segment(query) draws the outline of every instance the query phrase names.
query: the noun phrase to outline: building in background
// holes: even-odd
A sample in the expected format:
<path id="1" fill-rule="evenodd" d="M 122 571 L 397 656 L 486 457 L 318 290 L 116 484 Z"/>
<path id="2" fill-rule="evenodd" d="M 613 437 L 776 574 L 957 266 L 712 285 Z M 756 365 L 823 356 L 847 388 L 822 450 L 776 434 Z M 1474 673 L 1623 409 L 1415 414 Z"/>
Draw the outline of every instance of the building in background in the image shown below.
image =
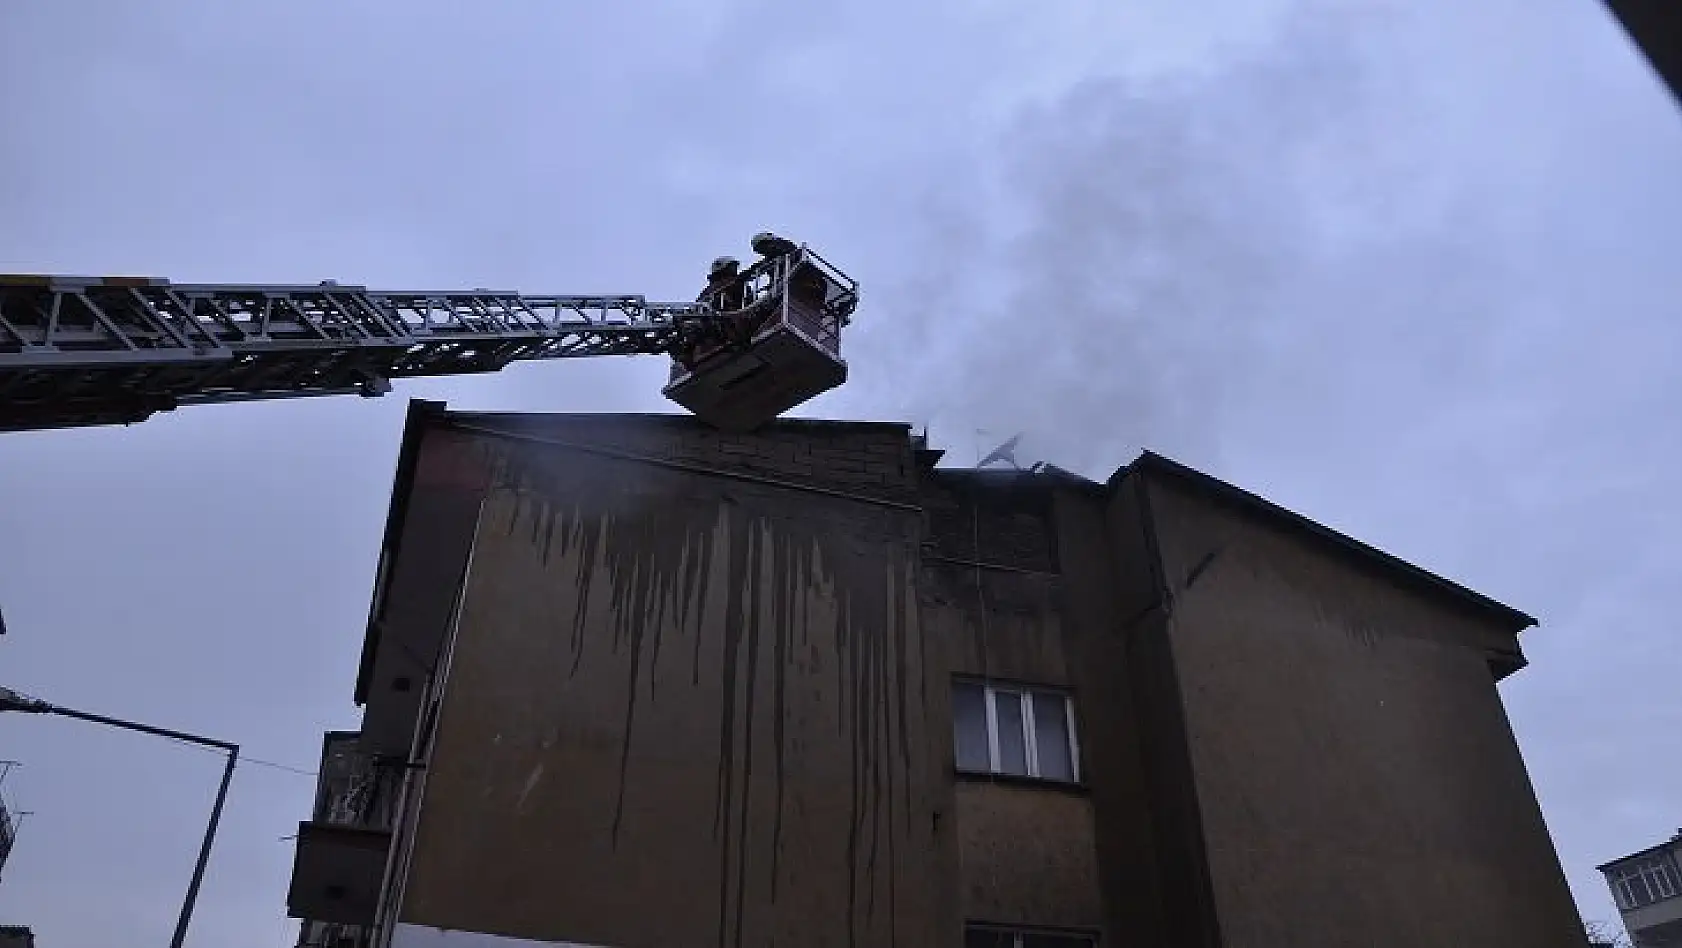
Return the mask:
<path id="1" fill-rule="evenodd" d="M 1605 876 L 1621 915 L 1624 926 L 1636 948 L 1682 948 L 1682 872 L 1678 872 L 1678 854 L 1682 852 L 1682 831 L 1669 840 L 1597 867 Z"/>
<path id="2" fill-rule="evenodd" d="M 31 929 L 27 927 L 8 925 L 0 925 L 0 948 L 35 948 L 35 940 Z"/>
<path id="3" fill-rule="evenodd" d="M 1060 470 L 950 470 L 906 425 L 782 420 L 752 435 L 727 435 L 683 417 L 470 414 L 411 403 L 356 687 L 361 730 L 328 736 L 316 815 L 300 829 L 288 907 L 317 945 L 445 948 L 954 945 L 1016 948 L 1477 945 L 1481 948 L 1582 948 L 1582 927 L 1495 685 L 1525 664 L 1517 638 L 1531 618 L 1203 474 L 1148 453 L 1100 484 Z"/>
<path id="4" fill-rule="evenodd" d="M 1682 98 L 1682 7 L 1673 0 L 1607 0 L 1607 5 L 1674 95 Z"/>

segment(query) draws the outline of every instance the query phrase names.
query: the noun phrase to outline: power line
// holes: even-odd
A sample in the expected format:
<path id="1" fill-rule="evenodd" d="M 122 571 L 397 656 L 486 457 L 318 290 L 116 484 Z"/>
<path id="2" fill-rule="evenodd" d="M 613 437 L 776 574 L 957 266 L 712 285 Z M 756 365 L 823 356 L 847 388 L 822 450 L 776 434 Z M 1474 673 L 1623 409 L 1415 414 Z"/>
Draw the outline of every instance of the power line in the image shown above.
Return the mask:
<path id="1" fill-rule="evenodd" d="M 319 772 L 248 756 L 242 751 L 239 756 L 238 761 L 243 764 L 248 763 L 302 776 L 317 777 Z M 219 755 L 225 753 L 217 749 L 206 747 L 175 739 L 170 739 L 180 744 L 208 753 Z"/>
<path id="2" fill-rule="evenodd" d="M 302 776 L 317 777 L 318 772 L 241 755 L 240 762 L 255 764 Z"/>

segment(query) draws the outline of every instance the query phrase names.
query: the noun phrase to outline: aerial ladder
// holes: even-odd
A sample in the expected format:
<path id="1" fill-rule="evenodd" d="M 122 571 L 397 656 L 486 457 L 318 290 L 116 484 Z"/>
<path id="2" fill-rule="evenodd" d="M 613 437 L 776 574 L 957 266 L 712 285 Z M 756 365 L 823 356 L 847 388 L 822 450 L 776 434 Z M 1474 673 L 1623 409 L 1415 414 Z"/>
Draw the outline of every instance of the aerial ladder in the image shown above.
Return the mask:
<path id="1" fill-rule="evenodd" d="M 762 233 L 754 243 L 765 255 L 731 278 L 721 294 L 712 283 L 697 302 L 651 302 L 640 296 L 538 296 L 483 290 L 389 292 L 327 282 L 317 285 L 176 284 L 150 277 L 0 276 L 0 432 L 132 423 L 186 405 L 343 394 L 381 396 L 397 379 L 495 372 L 515 362 L 617 355 L 664 355 L 672 361 L 664 395 L 716 428 L 747 432 L 846 380 L 839 340 L 858 303 L 858 285 L 807 246 Z"/>

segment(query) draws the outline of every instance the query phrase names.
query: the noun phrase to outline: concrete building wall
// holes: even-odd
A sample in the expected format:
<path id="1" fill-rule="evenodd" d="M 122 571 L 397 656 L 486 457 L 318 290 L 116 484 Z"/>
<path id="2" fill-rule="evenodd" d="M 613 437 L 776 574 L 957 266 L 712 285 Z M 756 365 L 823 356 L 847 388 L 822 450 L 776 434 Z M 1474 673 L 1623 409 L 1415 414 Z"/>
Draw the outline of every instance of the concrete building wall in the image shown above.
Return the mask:
<path id="1" fill-rule="evenodd" d="M 1147 733 L 1149 680 L 1140 680 L 1141 664 L 1133 650 L 1155 615 L 1149 560 L 1136 531 L 1116 530 L 1111 520 L 1130 523 L 1125 506 L 1089 490 L 1066 487 L 1055 494 L 1052 516 L 1059 558 L 1064 652 L 1070 685 L 1076 697 L 1083 772 L 1093 816 L 1092 829 L 1106 943 L 1146 948 L 1179 948 L 1196 942 L 1171 936 L 1165 902 L 1168 894 L 1160 861 L 1163 829 L 1157 815 L 1163 808 L 1150 777 L 1157 771 L 1148 754 L 1162 755 L 1160 735 Z"/>
<path id="2" fill-rule="evenodd" d="M 363 745 L 425 762 L 408 770 L 407 817 L 397 828 L 388 899 L 395 947 L 956 944 L 963 921 L 1100 931 L 1106 944 L 1168 948 L 1252 945 L 1578 945 L 1575 914 L 1491 676 L 1522 664 L 1512 627 L 1332 548 L 1335 544 L 1156 472 L 1128 471 L 1106 488 L 1070 477 L 919 471 L 905 427 L 784 422 L 753 436 L 723 435 L 682 418 L 439 415 L 412 450 L 413 478 L 393 521 L 399 549 L 381 572 L 388 602 L 375 612 L 359 693 L 367 697 Z M 951 693 L 955 676 L 1062 689 L 1073 697 L 1082 773 L 1078 787 L 956 773 Z"/>
<path id="3" fill-rule="evenodd" d="M 1515 652 L 1515 629 L 1481 618 L 1441 596 L 1408 588 L 1313 540 L 1164 477 L 1147 476 L 1143 485 L 1160 553 L 1169 609 L 1167 643 L 1184 713 L 1186 739 L 1222 940 L 1226 945 L 1398 946 L 1468 944 L 1533 948 L 1581 946 L 1582 930 L 1492 677 L 1491 662 Z"/>
<path id="4" fill-rule="evenodd" d="M 367 754 L 403 757 L 411 751 L 421 696 L 443 644 L 489 476 L 482 451 L 470 436 L 430 427 L 414 448 L 414 473 L 394 510 L 387 551 L 378 568 L 376 599 L 380 612 L 371 618 L 364 665 L 358 681 L 358 700 L 365 703 L 358 749 Z"/>
<path id="5" fill-rule="evenodd" d="M 1682 921 L 1682 898 L 1670 898 L 1633 909 L 1620 911 L 1626 930 L 1635 933 L 1639 933 L 1647 929 L 1663 926 L 1675 927 L 1675 923 Z"/>
<path id="6" fill-rule="evenodd" d="M 1059 576 L 1049 491 L 1028 479 L 999 474 L 930 473 L 922 494 L 928 519 L 922 561 L 921 606 L 924 634 L 938 660 L 932 663 L 936 716 L 943 726 L 931 753 L 951 788 L 952 825 L 957 836 L 958 904 L 964 919 L 1006 925 L 1104 929 L 1103 894 L 1097 869 L 1093 806 L 1085 789 L 955 773 L 951 704 L 953 682 L 957 676 L 1073 692 L 1065 646 L 1063 587 Z"/>
<path id="7" fill-rule="evenodd" d="M 583 425 L 522 433 L 552 442 L 482 439 L 494 480 L 480 517 L 399 919 L 409 927 L 494 932 L 537 940 L 628 946 L 719 944 L 939 944 L 955 935 L 957 921 L 938 888 L 946 873 L 935 827 L 943 787 L 933 767 L 916 589 L 917 511 L 894 503 L 911 481 L 907 432 L 889 427 L 836 446 L 808 434 L 807 458 L 762 439 L 736 441 L 689 425 L 654 431 Z M 765 479 L 802 473 L 851 499 L 645 461 L 677 459 L 695 467 L 725 463 Z M 573 450 L 559 443 L 612 446 L 619 456 Z"/>
<path id="8" fill-rule="evenodd" d="M 1147 504 L 1132 483 L 1121 483 L 1104 492 L 1064 491 L 1058 497 L 1059 542 L 1066 568 L 1068 616 L 1079 633 L 1071 642 L 1072 663 L 1089 736 L 1083 745 L 1096 808 L 1095 830 L 1107 903 L 1108 930 L 1132 944 L 1181 948 L 1221 945 L 1207 873 L 1204 839 L 1195 796 L 1182 707 L 1168 646 L 1167 613 Z"/>

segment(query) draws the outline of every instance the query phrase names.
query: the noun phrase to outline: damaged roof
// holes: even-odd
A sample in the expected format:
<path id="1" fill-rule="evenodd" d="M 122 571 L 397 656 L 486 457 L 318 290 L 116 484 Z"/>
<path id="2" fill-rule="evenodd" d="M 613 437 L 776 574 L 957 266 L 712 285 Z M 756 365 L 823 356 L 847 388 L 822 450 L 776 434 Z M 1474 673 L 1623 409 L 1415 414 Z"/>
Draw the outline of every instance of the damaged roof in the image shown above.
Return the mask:
<path id="1" fill-rule="evenodd" d="M 1518 631 L 1538 624 L 1536 618 L 1271 502 L 1255 494 L 1148 450 L 1101 483 L 1047 463 L 1031 469 L 932 468 L 941 477 L 992 483 L 1049 486 L 1053 483 L 1083 491 L 1112 492 L 1131 475 L 1154 475 L 1172 478 L 1217 500 L 1223 500 L 1319 540 L 1334 549 L 1426 591 L 1445 596 Z M 515 412 L 449 412 L 443 402 L 411 399 L 406 417 L 382 545 L 382 556 L 395 558 L 419 453 L 420 438 L 428 426 L 446 421 L 517 429 L 541 424 L 546 414 Z M 381 590 L 376 590 L 371 602 L 355 691 L 356 704 L 365 702 L 379 637 L 377 622 L 381 606 Z M 779 419 L 774 427 L 828 433 L 849 430 L 896 430 L 910 433 L 911 425 L 896 422 Z M 568 421 L 593 420 L 691 427 L 704 425 L 690 416 L 663 414 L 598 414 L 567 414 Z M 930 469 L 942 453 L 929 447 L 924 437 L 912 435 L 914 450 Z"/>

